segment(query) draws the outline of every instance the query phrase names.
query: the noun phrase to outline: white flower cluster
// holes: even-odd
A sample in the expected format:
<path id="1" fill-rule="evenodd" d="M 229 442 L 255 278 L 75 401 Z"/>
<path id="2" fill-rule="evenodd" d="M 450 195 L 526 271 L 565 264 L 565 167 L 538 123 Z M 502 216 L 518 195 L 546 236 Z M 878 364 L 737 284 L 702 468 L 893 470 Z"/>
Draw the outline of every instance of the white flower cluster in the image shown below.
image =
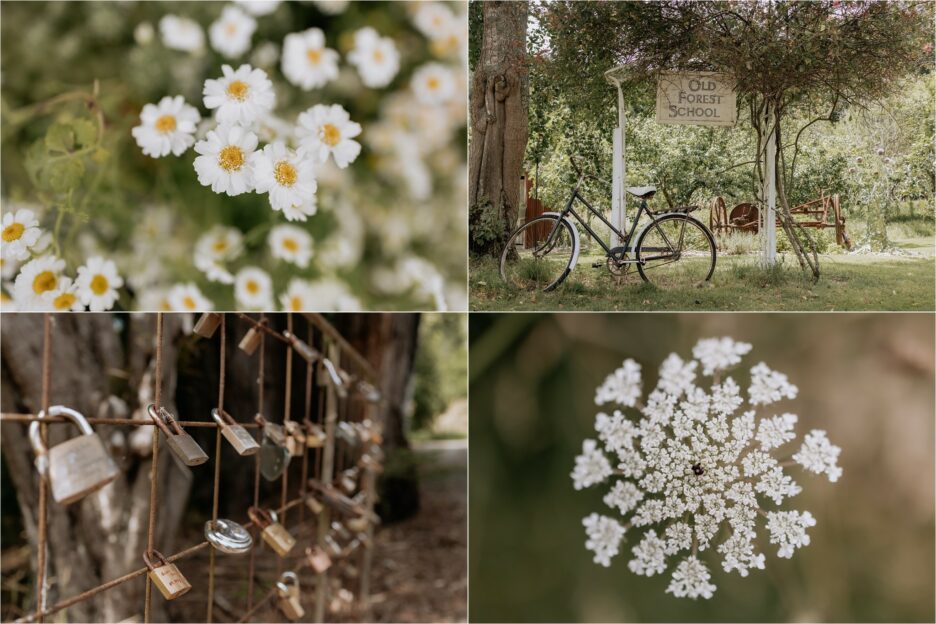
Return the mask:
<path id="1" fill-rule="evenodd" d="M 51 251 L 51 237 L 41 229 L 35 212 L 28 208 L 20 208 L 5 213 L 0 224 L 2 242 L 0 246 L 4 280 L 15 277 L 11 289 L 12 299 L 4 293 L 3 308 L 18 311 L 77 311 L 82 310 L 103 311 L 112 309 L 119 297 L 118 291 L 123 285 L 123 280 L 118 273 L 114 262 L 97 256 L 89 258 L 83 266 L 78 267 L 74 277 L 65 276 L 66 262 Z"/>
<path id="2" fill-rule="evenodd" d="M 793 463 L 836 482 L 843 472 L 837 463 L 841 448 L 831 444 L 823 430 L 812 430 L 789 461 L 779 461 L 770 453 L 794 441 L 797 416 L 787 412 L 758 419 L 754 410 L 741 409 L 746 401 L 750 406 L 765 406 L 797 395 L 798 389 L 785 376 L 760 363 L 750 370 L 751 380 L 746 399 L 732 377 L 721 376 L 751 350 L 751 345 L 725 337 L 700 340 L 693 350 L 694 360 L 686 361 L 672 353 L 660 367 L 658 384 L 642 404 L 641 366 L 629 358 L 596 389 L 595 403 L 635 408 L 640 418 L 633 420 L 619 410 L 598 413 L 594 422 L 598 440 L 586 439 L 571 474 L 575 490 L 613 481 L 602 501 L 625 520 L 593 512 L 583 520 L 587 535 L 586 548 L 594 553 L 594 562 L 607 567 L 620 550 L 626 531 L 647 527 L 634 547 L 627 567 L 636 574 L 650 576 L 666 572 L 670 557 L 680 557 L 666 591 L 677 597 L 711 598 L 716 588 L 699 554 L 712 547 L 720 554 L 723 570 L 747 576 L 751 569 L 765 569 L 765 555 L 756 551 L 757 520 L 765 517 L 769 543 L 778 546 L 777 556 L 787 558 L 811 541 L 805 530 L 817 523 L 808 511 L 767 510 L 762 507 L 769 501 L 779 506 L 802 490 L 783 469 Z M 703 375 L 714 377 L 708 391 L 695 384 L 699 367 Z"/>

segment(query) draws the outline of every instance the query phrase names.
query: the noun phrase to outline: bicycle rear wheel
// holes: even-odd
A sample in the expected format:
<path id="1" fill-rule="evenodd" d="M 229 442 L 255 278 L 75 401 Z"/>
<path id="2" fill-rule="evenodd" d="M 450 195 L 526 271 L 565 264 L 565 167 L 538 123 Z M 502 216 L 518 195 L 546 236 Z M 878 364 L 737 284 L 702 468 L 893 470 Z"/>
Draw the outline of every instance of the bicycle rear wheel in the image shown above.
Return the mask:
<path id="1" fill-rule="evenodd" d="M 550 291 L 556 288 L 565 278 L 571 270 L 572 262 L 576 252 L 575 245 L 576 239 L 569 223 L 553 215 L 543 215 L 526 222 L 511 235 L 502 253 L 500 261 L 500 276 L 510 287 L 530 291 L 537 290 Z M 555 229 L 555 236 L 549 238 Z"/>
<path id="2" fill-rule="evenodd" d="M 636 243 L 636 255 L 638 272 L 644 280 L 661 287 L 670 288 L 691 287 L 709 280 L 714 272 L 716 260 L 716 251 L 714 239 L 706 227 L 694 218 L 679 213 L 661 217 L 648 225 L 641 234 Z"/>

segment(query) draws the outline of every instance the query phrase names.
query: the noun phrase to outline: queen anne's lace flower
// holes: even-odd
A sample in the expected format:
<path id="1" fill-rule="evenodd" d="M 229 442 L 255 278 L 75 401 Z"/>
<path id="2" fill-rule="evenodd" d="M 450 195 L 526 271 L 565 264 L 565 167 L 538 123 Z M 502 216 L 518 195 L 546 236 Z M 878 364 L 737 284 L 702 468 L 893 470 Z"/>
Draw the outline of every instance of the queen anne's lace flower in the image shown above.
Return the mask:
<path id="1" fill-rule="evenodd" d="M 595 404 L 613 403 L 638 409 L 642 417 L 633 420 L 620 410 L 598 413 L 594 422 L 598 440 L 586 439 L 571 476 L 576 490 L 613 480 L 602 501 L 627 521 L 593 513 L 584 519 L 588 549 L 595 553 L 595 562 L 607 567 L 619 551 L 626 532 L 636 527 L 648 527 L 631 551 L 630 571 L 642 575 L 663 574 L 670 566 L 669 557 L 679 558 L 666 591 L 677 597 L 710 598 L 715 590 L 709 570 L 698 554 L 711 548 L 720 556 L 723 570 L 747 576 L 752 569 L 765 569 L 765 556 L 757 549 L 758 519 L 766 517 L 770 543 L 778 546 L 778 555 L 789 559 L 796 548 L 810 544 L 806 529 L 816 524 L 809 511 L 765 511 L 764 506 L 781 503 L 800 493 L 802 489 L 783 468 L 796 463 L 835 482 L 843 473 L 837 463 L 840 449 L 830 443 L 824 431 L 812 430 L 791 460 L 780 462 L 770 454 L 795 439 L 796 414 L 786 413 L 758 418 L 754 410 L 738 412 L 746 402 L 737 383 L 731 376 L 718 383 L 721 373 L 738 364 L 752 346 L 726 338 L 701 339 L 692 351 L 696 359 L 687 362 L 673 353 L 662 363 L 658 384 L 641 405 L 642 383 L 640 364 L 628 359 L 596 389 Z M 797 396 L 797 388 L 783 375 L 761 363 L 752 368 L 747 403 L 754 407 Z M 695 385 L 697 369 L 717 378 L 708 390 Z"/>

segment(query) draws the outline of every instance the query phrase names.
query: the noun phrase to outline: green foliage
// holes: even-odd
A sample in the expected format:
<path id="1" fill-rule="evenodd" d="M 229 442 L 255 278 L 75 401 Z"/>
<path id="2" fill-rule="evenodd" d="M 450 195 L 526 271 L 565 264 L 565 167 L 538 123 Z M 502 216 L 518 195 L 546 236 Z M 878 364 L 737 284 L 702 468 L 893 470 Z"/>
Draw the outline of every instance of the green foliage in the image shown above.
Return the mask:
<path id="1" fill-rule="evenodd" d="M 503 216 L 488 200 L 469 207 L 469 216 L 472 250 L 481 251 L 488 249 L 499 249 L 501 243 L 505 238 L 505 225 Z"/>
<path id="2" fill-rule="evenodd" d="M 435 418 L 445 410 L 452 401 L 467 396 L 466 346 L 467 342 L 467 316 L 459 314 L 424 314 L 421 319 L 417 354 L 414 363 L 413 415 L 412 430 L 430 429 Z"/>

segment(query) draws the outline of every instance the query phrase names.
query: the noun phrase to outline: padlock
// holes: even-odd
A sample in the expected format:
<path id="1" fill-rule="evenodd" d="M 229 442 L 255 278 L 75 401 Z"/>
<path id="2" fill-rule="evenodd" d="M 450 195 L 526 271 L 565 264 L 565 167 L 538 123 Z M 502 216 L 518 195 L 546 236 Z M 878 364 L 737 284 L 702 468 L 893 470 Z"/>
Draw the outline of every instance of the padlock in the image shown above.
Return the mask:
<path id="1" fill-rule="evenodd" d="M 261 340 L 261 330 L 259 330 L 255 327 L 251 327 L 241 340 L 238 347 L 248 355 L 252 355 L 256 351 L 260 344 Z"/>
<path id="2" fill-rule="evenodd" d="M 261 508 L 251 507 L 248 510 L 248 514 L 251 519 L 261 530 L 261 537 L 280 557 L 284 557 L 291 551 L 297 540 L 289 533 L 287 529 L 280 524 L 276 513 Z"/>
<path id="3" fill-rule="evenodd" d="M 335 431 L 338 438 L 352 448 L 357 448 L 360 444 L 360 439 L 354 427 L 350 422 L 342 421 L 337 424 Z"/>
<path id="4" fill-rule="evenodd" d="M 284 337 L 288 340 L 291 346 L 296 352 L 301 357 L 307 362 L 311 364 L 315 362 L 322 357 L 321 353 L 301 340 L 294 334 L 285 329 L 282 333 Z"/>
<path id="5" fill-rule="evenodd" d="M 267 481 L 273 481 L 281 476 L 288 466 L 292 456 L 287 446 L 287 439 L 282 426 L 263 421 L 263 437 L 260 450 L 260 472 Z"/>
<path id="6" fill-rule="evenodd" d="M 209 312 L 205 312 L 200 317 L 193 329 L 194 333 L 205 338 L 211 338 L 215 333 L 221 322 L 222 318 L 219 313 Z"/>
<path id="7" fill-rule="evenodd" d="M 359 470 L 355 467 L 342 472 L 339 481 L 341 488 L 350 496 L 357 488 L 357 481 Z"/>
<path id="8" fill-rule="evenodd" d="M 251 550 L 253 543 L 253 539 L 250 533 L 241 525 L 230 520 L 220 518 L 214 521 L 209 520 L 205 523 L 204 532 L 207 541 L 218 551 L 229 554 L 245 554 Z"/>
<path id="9" fill-rule="evenodd" d="M 279 607 L 286 617 L 293 621 L 299 620 L 304 616 L 305 612 L 301 605 L 300 599 L 298 575 L 291 571 L 287 571 L 282 574 L 279 581 L 276 584 L 277 592 L 279 596 Z"/>
<path id="10" fill-rule="evenodd" d="M 327 554 L 333 559 L 341 557 L 343 549 L 337 541 L 331 535 L 324 535 L 323 541 Z"/>
<path id="11" fill-rule="evenodd" d="M 352 536 L 348 529 L 339 521 L 336 520 L 331 522 L 331 529 L 334 534 L 339 538 L 346 541 L 352 538 Z"/>
<path id="12" fill-rule="evenodd" d="M 372 453 L 368 451 L 361 455 L 358 462 L 358 466 L 364 470 L 371 473 L 378 474 L 383 471 L 383 467 L 377 460 Z"/>
<path id="13" fill-rule="evenodd" d="M 326 377 L 331 383 L 340 398 L 345 398 L 347 395 L 347 388 L 338 372 L 338 369 L 332 361 L 326 357 L 321 360 L 327 374 Z"/>
<path id="14" fill-rule="evenodd" d="M 326 438 L 326 434 L 323 428 L 316 424 L 306 419 L 305 423 L 306 429 L 305 436 L 307 448 L 320 448 L 324 446 Z"/>
<path id="15" fill-rule="evenodd" d="M 306 437 L 301 424 L 296 421 L 285 421 L 284 426 L 286 437 L 287 448 L 292 456 L 302 456 L 306 448 Z"/>
<path id="16" fill-rule="evenodd" d="M 149 571 L 148 576 L 166 600 L 172 600 L 181 596 L 188 592 L 192 587 L 175 565 L 167 561 L 159 551 L 154 550 L 149 553 L 144 552 L 143 559 Z M 155 565 L 153 559 L 157 559 Z"/>
<path id="17" fill-rule="evenodd" d="M 364 396 L 365 400 L 371 403 L 378 403 L 381 399 L 381 393 L 371 384 L 364 380 L 360 380 L 357 385 L 357 390 Z"/>
<path id="18" fill-rule="evenodd" d="M 120 472 L 106 449 L 102 440 L 93 430 L 83 415 L 73 409 L 60 405 L 49 407 L 48 414 L 40 412 L 38 420 L 32 422 L 29 429 L 29 437 L 36 456 L 35 464 L 40 474 L 49 479 L 54 500 L 63 505 L 68 505 L 101 488 L 114 481 Z M 82 435 L 47 449 L 41 440 L 40 420 L 48 417 L 63 416 L 69 419 L 79 427 Z"/>
<path id="19" fill-rule="evenodd" d="M 354 516 L 346 520 L 347 528 L 351 531 L 357 533 L 362 533 L 367 530 L 370 524 L 366 516 Z"/>
<path id="20" fill-rule="evenodd" d="M 313 547 L 307 547 L 305 552 L 310 566 L 317 574 L 321 574 L 328 570 L 332 565 L 332 561 L 328 554 L 321 548 L 317 546 Z"/>
<path id="21" fill-rule="evenodd" d="M 209 459 L 204 451 L 165 408 L 159 407 L 158 414 L 154 404 L 150 404 L 147 408 L 148 413 L 156 425 L 164 434 L 170 450 L 184 463 L 188 466 L 195 466 L 203 464 Z"/>
<path id="22" fill-rule="evenodd" d="M 319 515 L 323 510 L 325 506 L 314 496 L 308 495 L 305 500 L 307 506 L 313 514 Z"/>
<path id="23" fill-rule="evenodd" d="M 225 410 L 221 410 L 214 408 L 211 413 L 212 417 L 219 426 L 222 434 L 230 443 L 239 455 L 244 456 L 252 455 L 256 453 L 260 450 L 260 446 L 251 434 L 241 425 L 236 422 Z"/>

